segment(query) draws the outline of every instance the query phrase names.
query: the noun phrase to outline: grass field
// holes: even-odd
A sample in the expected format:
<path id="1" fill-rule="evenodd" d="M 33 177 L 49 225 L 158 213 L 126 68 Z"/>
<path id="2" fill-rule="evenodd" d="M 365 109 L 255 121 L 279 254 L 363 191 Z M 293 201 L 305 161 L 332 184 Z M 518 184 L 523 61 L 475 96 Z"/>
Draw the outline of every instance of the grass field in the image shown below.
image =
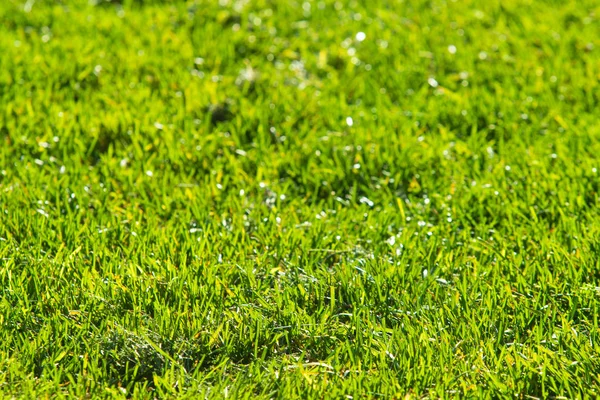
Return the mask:
<path id="1" fill-rule="evenodd" d="M 339 1 L 220 0 L 176 1 L 1 0 L 0 5 L 0 397 L 186 398 L 442 398 L 455 397 L 580 398 L 600 396 L 600 3 L 596 1 L 399 0 Z"/>

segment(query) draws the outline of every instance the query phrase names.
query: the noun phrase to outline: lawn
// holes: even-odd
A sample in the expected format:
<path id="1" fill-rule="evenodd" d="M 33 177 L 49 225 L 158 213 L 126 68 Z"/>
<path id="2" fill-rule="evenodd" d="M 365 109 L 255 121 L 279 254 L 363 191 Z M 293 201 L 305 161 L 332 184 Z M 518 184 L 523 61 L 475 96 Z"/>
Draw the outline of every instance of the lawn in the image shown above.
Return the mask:
<path id="1" fill-rule="evenodd" d="M 323 1 L 241 0 L 153 1 L 139 0 L 1 0 L 0 5 L 0 398 L 319 398 L 579 398 L 600 396 L 600 3 L 596 0 L 414 0 Z"/>

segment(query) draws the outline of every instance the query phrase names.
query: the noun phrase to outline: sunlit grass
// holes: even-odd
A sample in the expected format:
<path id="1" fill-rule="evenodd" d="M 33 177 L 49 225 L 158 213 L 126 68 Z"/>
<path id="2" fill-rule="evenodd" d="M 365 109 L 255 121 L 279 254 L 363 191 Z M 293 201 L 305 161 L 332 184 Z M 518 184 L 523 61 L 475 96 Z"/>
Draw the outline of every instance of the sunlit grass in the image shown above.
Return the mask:
<path id="1" fill-rule="evenodd" d="M 269 398 L 540 397 L 597 397 L 599 376 L 600 144 L 600 5 L 595 1 L 249 1 L 3 1 L 0 5 L 0 395 L 30 398 L 52 396 L 162 398 Z"/>

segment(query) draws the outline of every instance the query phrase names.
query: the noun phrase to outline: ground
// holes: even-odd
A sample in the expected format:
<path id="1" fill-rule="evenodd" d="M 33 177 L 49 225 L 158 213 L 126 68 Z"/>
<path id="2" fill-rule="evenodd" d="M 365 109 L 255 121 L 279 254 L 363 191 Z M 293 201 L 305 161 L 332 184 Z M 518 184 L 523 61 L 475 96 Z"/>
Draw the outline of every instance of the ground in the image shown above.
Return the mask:
<path id="1" fill-rule="evenodd" d="M 590 397 L 599 396 L 600 230 L 600 4 L 596 1 L 380 0 L 358 1 L 199 0 L 195 1 L 3 0 L 0 9 L 0 397 L 261 398 Z"/>

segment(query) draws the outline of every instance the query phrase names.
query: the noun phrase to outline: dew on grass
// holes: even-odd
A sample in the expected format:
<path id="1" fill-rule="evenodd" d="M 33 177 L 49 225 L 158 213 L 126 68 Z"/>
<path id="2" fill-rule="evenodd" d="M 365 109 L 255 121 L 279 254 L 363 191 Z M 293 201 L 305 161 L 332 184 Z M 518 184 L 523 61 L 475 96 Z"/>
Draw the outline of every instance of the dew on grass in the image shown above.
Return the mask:
<path id="1" fill-rule="evenodd" d="M 149 170 L 148 169 L 145 173 L 147 176 L 152 177 L 153 175 L 153 171 Z"/>
<path id="2" fill-rule="evenodd" d="M 363 197 L 360 198 L 359 201 L 361 204 L 366 204 L 370 207 L 372 207 L 374 206 L 374 202 L 369 199 L 368 198 L 363 196 Z"/>
<path id="3" fill-rule="evenodd" d="M 240 71 L 235 81 L 236 85 L 241 85 L 247 82 L 251 83 L 255 82 L 258 76 L 258 74 L 255 69 L 248 65 L 248 66 Z"/>
<path id="4" fill-rule="evenodd" d="M 428 79 L 428 83 L 431 87 L 436 88 L 440 85 L 439 84 L 436 79 L 435 79 L 432 77 Z"/>
<path id="5" fill-rule="evenodd" d="M 352 117 L 347 117 L 346 120 L 346 124 L 351 127 L 353 126 L 354 122 Z"/>
<path id="6" fill-rule="evenodd" d="M 34 161 L 36 165 L 41 166 L 45 165 L 44 164 L 44 162 L 43 161 L 39 159 L 35 159 Z"/>
<path id="7" fill-rule="evenodd" d="M 40 208 L 36 210 L 37 212 L 47 218 L 49 217 L 49 214 L 44 210 Z"/>

